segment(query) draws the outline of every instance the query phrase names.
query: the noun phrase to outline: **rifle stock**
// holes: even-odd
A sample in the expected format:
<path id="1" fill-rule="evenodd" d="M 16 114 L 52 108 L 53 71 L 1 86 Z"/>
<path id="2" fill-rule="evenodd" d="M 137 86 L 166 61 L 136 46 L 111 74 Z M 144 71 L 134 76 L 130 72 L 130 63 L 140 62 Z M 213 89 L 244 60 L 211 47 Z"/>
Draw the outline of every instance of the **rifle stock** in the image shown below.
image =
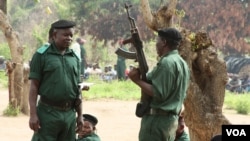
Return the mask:
<path id="1" fill-rule="evenodd" d="M 128 9 L 133 5 L 127 5 L 125 2 L 125 6 L 130 24 L 130 26 L 131 38 L 128 39 L 123 41 L 123 44 L 132 43 L 136 50 L 136 52 L 134 53 L 125 51 L 120 48 L 119 47 L 116 51 L 116 54 L 123 56 L 125 58 L 130 59 L 134 59 L 138 62 L 139 66 L 140 73 L 141 75 L 141 79 L 146 82 L 147 82 L 146 74 L 148 70 L 148 66 L 146 61 L 143 49 L 143 44 L 140 38 L 136 25 L 134 20 L 130 15 Z M 137 117 L 141 117 L 147 113 L 149 111 L 150 107 L 150 103 L 152 98 L 141 90 L 141 96 L 139 104 L 138 102 L 137 104 L 135 113 Z"/>

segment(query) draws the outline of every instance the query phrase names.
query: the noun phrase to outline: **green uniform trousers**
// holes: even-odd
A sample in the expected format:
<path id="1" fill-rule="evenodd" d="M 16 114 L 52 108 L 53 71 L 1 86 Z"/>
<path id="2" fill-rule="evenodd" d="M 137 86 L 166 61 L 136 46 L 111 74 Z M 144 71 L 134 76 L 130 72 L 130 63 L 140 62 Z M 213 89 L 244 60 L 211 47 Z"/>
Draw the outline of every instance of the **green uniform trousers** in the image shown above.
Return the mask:
<path id="1" fill-rule="evenodd" d="M 40 125 L 41 127 L 38 132 L 33 133 L 32 141 L 75 141 L 75 137 L 76 133 L 75 131 L 76 127 L 76 119 L 75 110 L 71 109 L 67 111 L 63 111 L 57 110 L 50 106 L 44 105 L 40 103 L 39 102 L 37 109 L 37 113 L 40 121 Z"/>
<path id="2" fill-rule="evenodd" d="M 139 134 L 139 141 L 174 141 L 177 127 L 178 125 L 178 117 L 179 116 L 170 114 L 171 115 L 147 115 L 143 116 L 141 122 L 141 126 Z"/>

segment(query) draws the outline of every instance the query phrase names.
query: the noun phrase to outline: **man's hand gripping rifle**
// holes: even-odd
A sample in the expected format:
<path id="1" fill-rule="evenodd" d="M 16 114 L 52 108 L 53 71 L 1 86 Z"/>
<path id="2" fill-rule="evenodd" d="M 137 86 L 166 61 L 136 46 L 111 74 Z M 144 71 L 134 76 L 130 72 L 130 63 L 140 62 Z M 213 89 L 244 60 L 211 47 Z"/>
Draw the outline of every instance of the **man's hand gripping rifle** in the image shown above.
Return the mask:
<path id="1" fill-rule="evenodd" d="M 120 48 L 117 49 L 115 53 L 118 55 L 128 59 L 135 59 L 136 63 L 137 61 L 139 65 L 140 75 L 141 73 L 141 79 L 146 82 L 147 82 L 146 74 L 148 70 L 148 66 L 144 55 L 143 48 L 143 44 L 140 38 L 137 27 L 136 26 L 134 18 L 131 17 L 128 10 L 133 5 L 129 5 L 125 3 L 125 7 L 127 12 L 127 14 L 130 24 L 131 38 L 128 39 L 123 41 L 123 44 L 132 43 L 136 50 L 136 52 L 129 52 L 124 50 Z M 150 107 L 151 97 L 146 94 L 143 93 L 143 91 L 141 91 L 141 98 L 139 103 L 137 104 L 135 113 L 137 117 L 141 117 L 149 111 Z"/>

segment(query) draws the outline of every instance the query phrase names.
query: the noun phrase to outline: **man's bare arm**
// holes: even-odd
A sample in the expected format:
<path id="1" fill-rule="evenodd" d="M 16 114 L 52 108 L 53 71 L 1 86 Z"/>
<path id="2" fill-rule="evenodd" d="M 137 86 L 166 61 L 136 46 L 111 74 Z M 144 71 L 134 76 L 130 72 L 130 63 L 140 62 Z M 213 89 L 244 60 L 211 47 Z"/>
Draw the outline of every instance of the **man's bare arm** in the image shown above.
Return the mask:
<path id="1" fill-rule="evenodd" d="M 36 80 L 32 79 L 30 83 L 29 101 L 30 109 L 30 117 L 29 124 L 30 128 L 36 132 L 40 128 L 39 119 L 38 119 L 36 107 L 37 103 L 38 92 L 39 86 L 40 84 L 38 80 Z"/>

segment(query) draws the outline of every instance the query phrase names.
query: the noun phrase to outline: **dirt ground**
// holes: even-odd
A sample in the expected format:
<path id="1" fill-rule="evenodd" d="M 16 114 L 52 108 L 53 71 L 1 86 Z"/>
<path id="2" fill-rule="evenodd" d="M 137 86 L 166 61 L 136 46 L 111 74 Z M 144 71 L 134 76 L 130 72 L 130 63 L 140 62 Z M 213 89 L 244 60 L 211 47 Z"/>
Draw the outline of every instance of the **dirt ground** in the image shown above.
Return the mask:
<path id="1" fill-rule="evenodd" d="M 99 122 L 97 125 L 97 132 L 101 138 L 102 141 L 134 141 L 138 140 L 138 133 L 140 125 L 140 118 L 137 118 L 134 114 L 135 106 L 138 101 L 128 101 L 106 100 L 100 100 L 96 101 L 84 101 L 83 108 L 83 112 L 92 114 L 98 116 Z M 29 117 L 25 115 L 20 115 L 17 117 L 6 117 L 2 115 L 3 111 L 7 106 L 8 102 L 8 91 L 6 90 L 0 89 L 0 97 L 1 95 L 0 102 L 0 141 L 30 141 L 32 134 L 32 130 L 29 129 L 28 124 Z M 236 112 L 234 111 L 225 110 L 224 113 L 227 118 L 234 124 L 250 124 L 250 116 L 236 114 Z"/>

